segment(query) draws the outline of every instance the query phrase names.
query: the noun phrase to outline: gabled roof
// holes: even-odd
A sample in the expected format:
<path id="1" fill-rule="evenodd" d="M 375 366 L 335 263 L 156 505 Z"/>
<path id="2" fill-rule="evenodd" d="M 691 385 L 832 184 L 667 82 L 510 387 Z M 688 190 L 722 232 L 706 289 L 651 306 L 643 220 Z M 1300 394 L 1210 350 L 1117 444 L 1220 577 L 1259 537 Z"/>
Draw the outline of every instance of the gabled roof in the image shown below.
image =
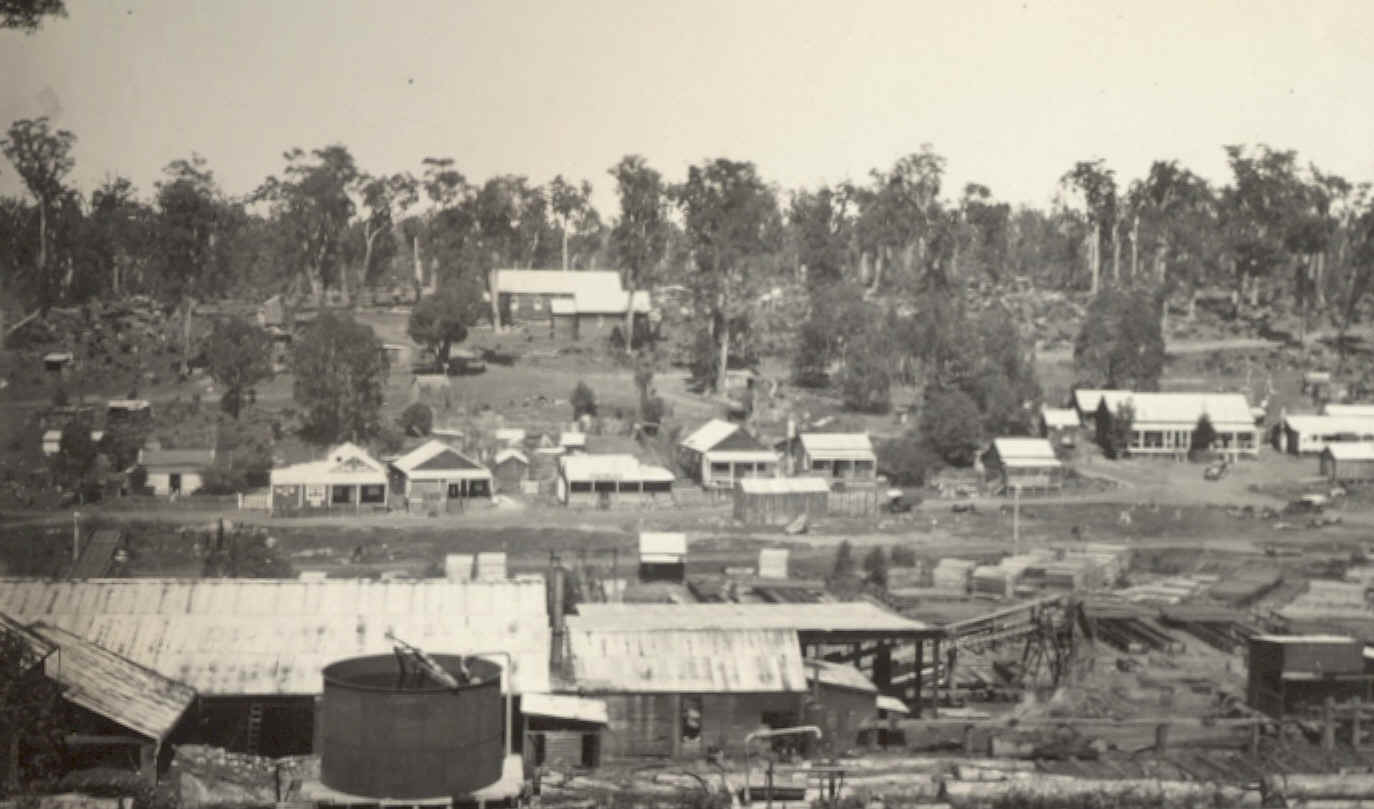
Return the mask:
<path id="1" fill-rule="evenodd" d="M 216 452 L 212 449 L 140 449 L 139 464 L 149 470 L 198 470 L 213 466 Z"/>
<path id="2" fill-rule="evenodd" d="M 569 653 L 573 676 L 579 690 L 595 693 L 794 693 L 806 690 L 806 679 L 796 633 L 786 629 L 730 629 L 726 630 L 669 628 L 646 630 L 618 630 L 583 625 L 575 615 L 568 618 Z"/>
<path id="3" fill-rule="evenodd" d="M 393 646 L 386 633 L 433 653 L 459 654 L 504 649 L 512 653 L 514 691 L 548 691 L 549 634 L 545 585 L 543 579 L 506 579 L 490 582 L 450 581 L 443 579 L 384 581 L 329 579 L 318 581 L 233 579 L 111 579 L 62 582 L 26 579 L 0 579 L 0 610 L 23 622 L 41 620 L 207 695 L 308 695 L 322 692 L 321 668 L 343 657 L 391 653 Z"/>
<path id="4" fill-rule="evenodd" d="M 526 437 L 526 430 L 522 428 L 508 427 L 493 430 L 493 438 L 503 443 L 510 444 L 519 444 L 525 441 Z"/>
<path id="5" fill-rule="evenodd" d="M 1048 440 L 1043 438 L 1015 437 L 1000 437 L 993 440 L 994 447 L 999 458 L 1004 461 L 1015 459 L 1057 461 L 1054 451 Z"/>
<path id="6" fill-rule="evenodd" d="M 1132 395 L 1130 391 L 1115 389 L 1092 389 L 1085 388 L 1073 390 L 1074 405 L 1079 411 L 1087 413 L 1094 413 L 1105 398 L 1109 410 L 1115 412 L 1118 404 Z"/>
<path id="7" fill-rule="evenodd" d="M 547 270 L 525 269 L 496 269 L 495 276 L 498 293 L 561 295 L 573 295 L 579 290 L 621 290 L 621 284 L 619 272 L 607 270 Z"/>
<path id="8" fill-rule="evenodd" d="M 1079 426 L 1079 418 L 1075 410 L 1070 408 L 1058 408 L 1042 407 L 1042 417 L 1046 425 L 1051 428 L 1073 428 Z"/>
<path id="9" fill-rule="evenodd" d="M 387 468 L 362 449 L 353 443 L 345 443 L 330 449 L 324 459 L 271 469 L 269 481 L 273 484 L 308 484 L 312 483 L 346 485 L 387 483 Z"/>
<path id="10" fill-rule="evenodd" d="M 498 465 L 512 459 L 516 460 L 528 466 L 529 460 L 521 450 L 510 448 L 505 448 L 496 452 L 493 458 L 493 464 Z"/>
<path id="11" fill-rule="evenodd" d="M 1324 452 L 1329 453 L 1335 460 L 1366 461 L 1374 461 L 1374 442 L 1364 441 L 1357 442 L 1332 442 L 1327 445 Z"/>
<path id="12" fill-rule="evenodd" d="M 798 437 L 806 453 L 814 459 L 829 460 L 876 460 L 868 434 L 862 433 L 803 433 Z"/>
<path id="13" fill-rule="evenodd" d="M 45 665 L 46 675 L 62 685 L 64 699 L 155 740 L 165 739 L 197 696 L 191 687 L 166 677 L 58 627 L 38 622 L 31 626 L 34 632 L 59 649 L 58 654 L 48 658 Z"/>
<path id="14" fill-rule="evenodd" d="M 432 439 L 392 461 L 392 465 L 404 473 L 443 471 L 465 471 L 484 470 L 482 466 L 453 449 L 445 443 Z"/>

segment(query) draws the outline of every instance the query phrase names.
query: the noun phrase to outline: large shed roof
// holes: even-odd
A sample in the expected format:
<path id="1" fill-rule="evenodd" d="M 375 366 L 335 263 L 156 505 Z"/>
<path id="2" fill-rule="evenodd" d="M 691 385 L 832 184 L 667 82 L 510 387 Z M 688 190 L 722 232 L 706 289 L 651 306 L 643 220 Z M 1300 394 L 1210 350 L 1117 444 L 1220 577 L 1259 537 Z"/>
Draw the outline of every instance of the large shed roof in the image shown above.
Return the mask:
<path id="1" fill-rule="evenodd" d="M 674 474 L 663 467 L 641 463 L 636 457 L 626 454 L 581 454 L 562 457 L 562 466 L 564 477 L 570 481 L 594 481 L 599 480 L 672 482 L 675 478 Z"/>
<path id="2" fill-rule="evenodd" d="M 1366 403 L 1351 403 L 1347 404 L 1329 403 L 1324 406 L 1323 411 L 1325 415 L 1374 419 L 1374 404 Z"/>
<path id="3" fill-rule="evenodd" d="M 620 631 L 686 629 L 784 629 L 806 632 L 926 633 L 932 630 L 929 625 L 909 619 L 866 601 L 777 605 L 764 603 L 738 604 L 649 604 L 591 603 L 578 605 L 578 616 L 568 616 L 569 627 L 575 623 L 581 628 Z"/>
<path id="4" fill-rule="evenodd" d="M 1366 441 L 1356 442 L 1330 442 L 1324 450 L 1337 460 L 1356 461 L 1369 461 L 1374 460 L 1374 442 Z"/>
<path id="5" fill-rule="evenodd" d="M 1214 427 L 1218 429 L 1254 429 L 1254 420 L 1249 405 L 1244 395 L 1239 393 L 1205 393 L 1168 392 L 1164 393 L 1132 393 L 1127 400 L 1134 412 L 1134 428 L 1139 429 L 1151 425 L 1178 425 L 1190 428 L 1196 424 L 1201 416 L 1206 414 Z"/>
<path id="6" fill-rule="evenodd" d="M 58 649 L 58 653 L 47 658 L 44 668 L 47 676 L 62 685 L 64 699 L 155 740 L 165 739 L 197 696 L 195 690 L 59 627 L 37 622 L 32 627 L 33 631 Z"/>
<path id="7" fill-rule="evenodd" d="M 612 270 L 575 270 L 497 269 L 495 273 L 498 293 L 561 295 L 573 295 L 579 290 L 595 290 L 600 289 L 621 290 L 620 274 Z"/>
<path id="8" fill-rule="evenodd" d="M 427 580 L 382 582 L 344 579 L 315 581 L 227 579 L 223 580 L 115 579 L 60 582 L 0 578 L 0 610 L 22 621 L 42 620 L 208 695 L 308 695 L 322 691 L 321 668 L 341 658 L 391 652 L 387 632 L 431 652 L 456 654 L 503 649 L 514 656 L 512 676 L 515 691 L 548 691 L 549 633 L 543 580 L 517 580 L 486 582 Z"/>
<path id="9" fill-rule="evenodd" d="M 581 625 L 569 620 L 569 648 L 573 677 L 581 691 L 596 693 L 724 693 L 800 692 L 806 689 L 806 679 L 796 633 L 782 629 L 723 629 L 659 628 L 622 630 Z"/>
<path id="10" fill-rule="evenodd" d="M 1363 439 L 1374 439 L 1374 418 L 1340 415 L 1291 414 L 1285 417 L 1285 426 L 1297 433 L 1307 435 L 1355 435 Z"/>

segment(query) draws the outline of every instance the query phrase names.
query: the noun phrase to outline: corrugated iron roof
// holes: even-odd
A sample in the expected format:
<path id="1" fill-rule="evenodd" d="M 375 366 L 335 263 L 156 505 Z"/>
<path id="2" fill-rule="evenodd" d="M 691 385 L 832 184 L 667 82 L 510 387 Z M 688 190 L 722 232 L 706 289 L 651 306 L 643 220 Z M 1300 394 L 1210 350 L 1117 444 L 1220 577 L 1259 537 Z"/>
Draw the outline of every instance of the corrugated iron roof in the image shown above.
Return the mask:
<path id="1" fill-rule="evenodd" d="M 1249 405 L 1244 395 L 1239 393 L 1210 393 L 1167 392 L 1163 393 L 1131 393 L 1124 401 L 1133 409 L 1134 429 L 1138 430 L 1147 425 L 1177 425 L 1192 428 L 1204 413 L 1214 426 L 1219 429 L 1254 429 L 1254 421 Z M 1109 402 L 1114 412 L 1116 408 Z"/>
<path id="2" fill-rule="evenodd" d="M 920 632 L 931 629 L 927 624 L 909 619 L 865 601 L 797 604 L 648 604 L 590 603 L 578 605 L 578 615 L 566 618 L 570 627 L 574 622 L 584 629 L 612 630 L 727 629 L 786 629 L 799 631 Z"/>
<path id="3" fill-rule="evenodd" d="M 37 621 L 32 627 L 33 631 L 58 648 L 58 654 L 48 657 L 45 666 L 46 675 L 62 685 L 64 698 L 88 710 L 153 739 L 162 740 L 169 734 L 196 697 L 195 690 L 60 628 Z"/>
<path id="4" fill-rule="evenodd" d="M 1339 404 L 1335 403 L 1329 403 L 1324 406 L 1323 411 L 1325 415 L 1362 418 L 1374 418 L 1374 404 L 1362 403 Z"/>
<path id="5" fill-rule="evenodd" d="M 1054 451 L 1048 440 L 1044 438 L 1018 437 L 1000 437 L 994 439 L 993 443 L 999 458 L 1005 461 L 1013 459 L 1057 460 Z"/>
<path id="6" fill-rule="evenodd" d="M 275 468 L 270 471 L 270 484 L 308 484 L 312 483 L 345 485 L 362 484 L 384 484 L 388 482 L 387 468 L 361 448 L 351 443 L 345 443 L 331 449 L 324 459 Z"/>
<path id="7" fill-rule="evenodd" d="M 1115 412 L 1118 405 L 1132 395 L 1131 391 L 1116 389 L 1088 389 L 1074 389 L 1073 394 L 1075 406 L 1081 412 L 1095 412 L 1105 397 L 1109 411 Z"/>
<path id="8" fill-rule="evenodd" d="M 521 450 L 511 448 L 507 448 L 498 451 L 493 458 L 493 463 L 498 465 L 509 459 L 515 459 L 527 465 L 530 463 L 527 457 Z"/>
<path id="9" fill-rule="evenodd" d="M 805 664 L 809 680 L 819 679 L 821 684 L 876 694 L 878 690 L 875 684 L 854 666 L 817 659 L 806 659 Z"/>
<path id="10" fill-rule="evenodd" d="M 1302 414 L 1293 414 L 1285 416 L 1285 426 L 1299 434 L 1320 435 L 1356 435 L 1364 439 L 1374 438 L 1374 419 L 1357 416 Z"/>
<path id="11" fill-rule="evenodd" d="M 213 448 L 193 449 L 145 449 L 140 451 L 139 464 L 149 470 L 162 469 L 184 469 L 195 470 L 213 466 L 215 458 L 215 452 Z"/>
<path id="12" fill-rule="evenodd" d="M 641 532 L 639 536 L 639 552 L 642 559 L 645 555 L 654 556 L 672 556 L 680 559 L 686 556 L 688 545 L 686 533 L 666 532 Z"/>
<path id="13" fill-rule="evenodd" d="M 896 714 L 907 715 L 911 713 L 910 709 L 900 700 L 894 697 L 883 695 L 878 695 L 876 702 L 876 707 L 881 710 Z"/>
<path id="14" fill-rule="evenodd" d="M 642 463 L 635 456 L 623 454 L 579 454 L 561 457 L 563 476 L 570 481 L 589 481 L 602 480 L 672 482 L 676 477 L 666 468 Z"/>
<path id="15" fill-rule="evenodd" d="M 1079 418 L 1075 410 L 1068 408 L 1057 408 L 1043 407 L 1042 416 L 1047 426 L 1053 428 L 1070 428 L 1079 426 Z"/>
<path id="16" fill-rule="evenodd" d="M 864 433 L 801 433 L 799 439 L 806 453 L 813 458 L 821 459 L 860 460 L 871 460 L 875 458 L 871 442 L 868 435 Z"/>
<path id="17" fill-rule="evenodd" d="M 506 444 L 518 445 L 526 439 L 527 431 L 522 428 L 507 427 L 505 428 L 498 428 L 493 431 L 493 436 L 496 440 Z"/>
<path id="18" fill-rule="evenodd" d="M 1374 460 L 1374 442 L 1364 441 L 1356 442 L 1332 442 L 1326 445 L 1325 451 L 1338 460 L 1365 461 Z"/>
<path id="19" fill-rule="evenodd" d="M 1053 468 L 1062 466 L 1061 462 L 1053 458 L 1034 457 L 1030 458 L 1014 458 L 1008 458 L 1003 460 L 1003 465 L 1009 468 Z"/>
<path id="20" fill-rule="evenodd" d="M 324 665 L 346 657 L 391 652 L 387 631 L 430 652 L 460 654 L 504 648 L 515 657 L 513 676 L 515 691 L 548 691 L 549 633 L 543 580 L 472 582 L 435 579 L 382 582 L 341 578 L 318 581 L 225 579 L 220 580 L 120 579 L 61 582 L 9 579 L 0 581 L 0 610 L 20 620 L 39 620 L 66 630 L 168 677 L 212 695 L 316 694 L 322 690 L 320 672 Z"/>
<path id="21" fill-rule="evenodd" d="M 484 467 L 443 442 L 432 439 L 392 461 L 392 465 L 409 477 L 415 479 L 435 479 L 490 478 L 490 472 Z"/>
<path id="22" fill-rule="evenodd" d="M 573 291 L 573 302 L 577 314 L 597 314 L 624 315 L 632 299 L 635 313 L 647 313 L 652 309 L 649 292 L 641 290 L 634 293 L 632 298 L 629 292 L 619 288 L 593 286 L 589 288 L 580 288 Z"/>
<path id="23" fill-rule="evenodd" d="M 521 696 L 520 712 L 526 715 L 555 718 L 603 725 L 608 724 L 607 706 L 603 700 L 566 694 L 527 693 Z"/>
<path id="24" fill-rule="evenodd" d="M 495 274 L 498 293 L 560 295 L 573 295 L 579 290 L 613 289 L 621 290 L 620 274 L 612 270 L 570 270 L 497 269 Z"/>
<path id="25" fill-rule="evenodd" d="M 711 419 L 680 442 L 680 446 L 682 446 L 699 453 L 704 453 L 710 450 L 727 437 L 740 429 L 739 425 L 719 419 Z"/>
<path id="26" fill-rule="evenodd" d="M 792 478 L 742 478 L 735 483 L 743 493 L 751 495 L 773 494 L 824 493 L 829 492 L 829 487 L 826 481 L 817 477 L 794 477 Z"/>
<path id="27" fill-rule="evenodd" d="M 715 629 L 659 628 L 621 630 L 586 627 L 569 622 L 569 646 L 573 675 L 580 691 L 624 693 L 729 693 L 800 692 L 807 688 L 798 639 L 793 631 L 778 629 Z"/>

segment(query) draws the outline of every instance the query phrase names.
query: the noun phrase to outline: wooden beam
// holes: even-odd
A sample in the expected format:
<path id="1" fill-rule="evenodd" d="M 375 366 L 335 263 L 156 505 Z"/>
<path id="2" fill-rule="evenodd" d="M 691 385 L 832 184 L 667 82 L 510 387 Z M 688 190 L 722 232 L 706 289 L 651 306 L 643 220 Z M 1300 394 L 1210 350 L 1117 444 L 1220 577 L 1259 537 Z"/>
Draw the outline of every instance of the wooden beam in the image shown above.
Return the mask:
<path id="1" fill-rule="evenodd" d="M 74 734 L 66 735 L 65 742 L 71 746 L 114 745 L 141 746 L 146 745 L 150 746 L 155 743 L 149 738 L 118 735 L 86 734 Z"/>

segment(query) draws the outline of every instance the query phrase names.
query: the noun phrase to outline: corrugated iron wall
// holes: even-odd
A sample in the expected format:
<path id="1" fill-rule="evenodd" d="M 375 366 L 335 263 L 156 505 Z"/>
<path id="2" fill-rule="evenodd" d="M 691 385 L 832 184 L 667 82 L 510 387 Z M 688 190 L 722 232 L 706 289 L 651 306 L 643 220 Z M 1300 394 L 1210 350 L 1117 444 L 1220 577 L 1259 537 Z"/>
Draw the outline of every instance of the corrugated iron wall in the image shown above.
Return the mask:
<path id="1" fill-rule="evenodd" d="M 602 695 L 607 705 L 608 727 L 605 737 L 605 754 L 610 757 L 655 756 L 671 756 L 673 749 L 673 734 L 678 733 L 678 716 L 673 695 L 663 694 Z"/>

